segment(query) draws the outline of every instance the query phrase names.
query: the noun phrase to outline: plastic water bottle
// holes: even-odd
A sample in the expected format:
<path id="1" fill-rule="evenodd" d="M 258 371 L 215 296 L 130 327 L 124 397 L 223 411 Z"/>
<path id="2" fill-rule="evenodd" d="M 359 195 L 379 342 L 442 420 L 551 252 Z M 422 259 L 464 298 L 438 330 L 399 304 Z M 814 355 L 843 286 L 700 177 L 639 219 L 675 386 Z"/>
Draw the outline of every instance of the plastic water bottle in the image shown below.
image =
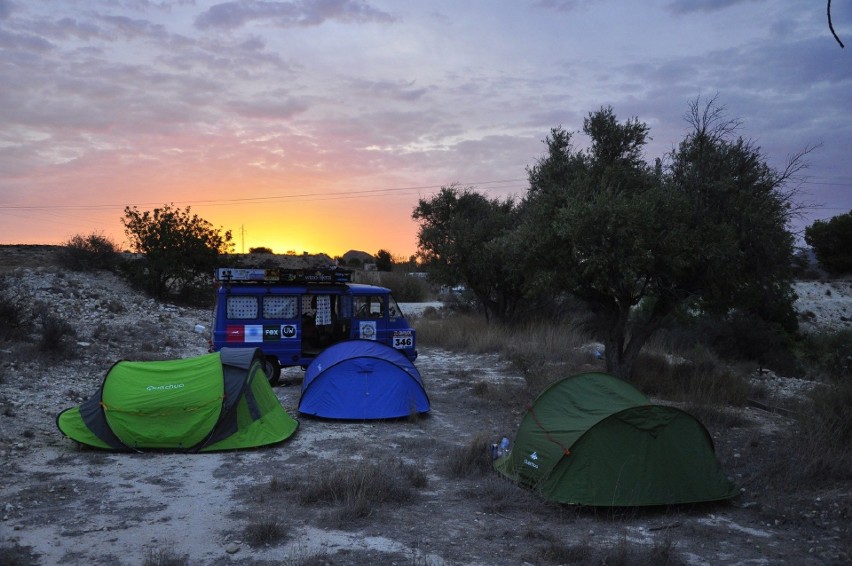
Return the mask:
<path id="1" fill-rule="evenodd" d="M 500 448 L 499 453 L 500 451 L 501 456 L 506 454 L 509 452 L 509 448 L 510 444 L 509 440 L 507 437 L 503 437 L 500 443 Z"/>

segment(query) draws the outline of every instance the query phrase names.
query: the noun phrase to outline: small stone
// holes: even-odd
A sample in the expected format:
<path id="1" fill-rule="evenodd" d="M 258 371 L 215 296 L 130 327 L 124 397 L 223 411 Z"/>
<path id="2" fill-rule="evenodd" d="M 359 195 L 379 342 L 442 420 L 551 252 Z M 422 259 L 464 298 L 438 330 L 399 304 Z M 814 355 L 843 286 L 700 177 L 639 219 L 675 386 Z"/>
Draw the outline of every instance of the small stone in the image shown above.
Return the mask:
<path id="1" fill-rule="evenodd" d="M 235 543 L 230 543 L 225 549 L 226 553 L 230 554 L 234 554 L 238 552 L 240 549 L 240 545 Z"/>

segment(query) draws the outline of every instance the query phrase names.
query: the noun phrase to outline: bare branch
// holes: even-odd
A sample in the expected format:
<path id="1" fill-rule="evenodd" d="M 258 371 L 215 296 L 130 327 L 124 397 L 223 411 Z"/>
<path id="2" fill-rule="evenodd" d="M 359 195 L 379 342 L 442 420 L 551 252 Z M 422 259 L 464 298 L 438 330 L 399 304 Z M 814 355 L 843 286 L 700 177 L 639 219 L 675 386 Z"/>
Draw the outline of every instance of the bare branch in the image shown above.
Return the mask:
<path id="1" fill-rule="evenodd" d="M 683 116 L 693 129 L 696 135 L 714 141 L 720 141 L 728 138 L 742 127 L 742 120 L 728 117 L 726 106 L 718 104 L 719 93 L 717 93 L 705 101 L 699 96 L 689 102 L 688 112 Z"/>
<path id="2" fill-rule="evenodd" d="M 785 215 L 788 222 L 795 218 L 803 218 L 806 213 L 815 209 L 819 205 L 801 201 L 802 187 L 806 180 L 801 173 L 810 167 L 806 157 L 812 152 L 822 147 L 822 143 L 807 146 L 791 155 L 787 159 L 784 169 L 778 173 L 775 183 L 776 192 L 786 204 L 787 210 Z"/>

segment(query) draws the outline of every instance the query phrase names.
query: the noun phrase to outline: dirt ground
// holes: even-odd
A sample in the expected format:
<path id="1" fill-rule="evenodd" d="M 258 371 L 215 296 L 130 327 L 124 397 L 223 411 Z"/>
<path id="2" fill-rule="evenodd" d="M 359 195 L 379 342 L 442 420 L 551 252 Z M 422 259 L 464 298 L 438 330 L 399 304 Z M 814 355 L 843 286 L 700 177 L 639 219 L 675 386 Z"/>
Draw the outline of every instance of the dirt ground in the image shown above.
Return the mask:
<path id="1" fill-rule="evenodd" d="M 709 425 L 723 469 L 740 488 L 742 495 L 730 502 L 673 508 L 633 510 L 583 509 L 549 504 L 489 472 L 456 477 L 449 471 L 454 457 L 477 437 L 512 439 L 527 399 L 523 378 L 496 355 L 472 355 L 421 347 L 417 365 L 431 400 L 432 412 L 423 418 L 383 422 L 341 422 L 301 418 L 298 432 L 284 443 L 262 449 L 212 454 L 120 454 L 81 449 L 60 434 L 54 422 L 57 413 L 90 397 L 111 365 L 119 359 L 181 358 L 206 353 L 206 337 L 193 331 L 197 323 L 209 326 L 210 312 L 154 303 L 131 290 L 117 276 L 63 272 L 45 260 L 41 268 L 24 255 L 51 250 L 0 249 L 0 273 L 13 274 L 24 292 L 70 322 L 77 334 L 73 355 L 58 359 L 42 354 L 31 343 L 0 342 L 0 461 L 3 471 L 0 498 L 0 563 L 117 565 L 160 564 L 414 564 L 445 565 L 641 563 L 728 564 L 842 564 L 850 562 L 852 490 L 848 484 L 816 489 L 797 485 L 782 493 L 768 493 L 763 477 L 793 421 L 783 415 L 746 407 L 724 425 Z M 345 517 L 332 505 L 302 504 L 299 492 L 331 470 L 362 467 L 369 463 L 406 466 L 423 474 L 407 501 L 372 505 L 361 517 Z M 290 385 L 275 388 L 282 405 L 296 418 L 301 369 L 284 374 Z M 274 523 L 279 532 L 258 543 L 258 530 Z"/>

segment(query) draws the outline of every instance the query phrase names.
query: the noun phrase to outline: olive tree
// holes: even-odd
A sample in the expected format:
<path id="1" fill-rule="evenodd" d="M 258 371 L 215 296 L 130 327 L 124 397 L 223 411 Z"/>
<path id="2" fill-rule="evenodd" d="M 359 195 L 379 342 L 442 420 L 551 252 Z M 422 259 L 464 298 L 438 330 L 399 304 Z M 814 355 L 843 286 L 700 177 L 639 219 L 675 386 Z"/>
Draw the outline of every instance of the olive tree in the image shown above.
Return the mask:
<path id="1" fill-rule="evenodd" d="M 150 211 L 140 211 L 134 206 L 125 208 L 122 220 L 131 250 L 144 256 L 131 271 L 135 282 L 142 284 L 154 297 L 164 297 L 171 294 L 186 296 L 191 293 L 198 279 L 210 275 L 215 268 L 220 254 L 229 253 L 233 248 L 230 231 L 221 233 L 207 221 L 192 213 L 188 205 L 184 210 L 168 204 Z"/>
<path id="2" fill-rule="evenodd" d="M 634 118 L 619 123 L 610 107 L 588 114 L 582 130 L 591 140 L 587 150 L 574 149 L 571 133 L 557 127 L 546 140 L 549 152 L 529 170 L 530 189 L 522 204 L 530 257 L 550 257 L 549 267 L 539 271 L 538 281 L 555 293 L 565 290 L 586 302 L 606 348 L 605 357 L 608 371 L 627 379 L 645 342 L 672 314 L 686 306 L 724 311 L 744 304 L 764 315 L 789 318 L 793 297 L 787 270 L 792 256 L 792 237 L 786 228 L 789 217 L 789 194 L 781 189 L 798 167 L 796 161 L 780 174 L 769 167 L 757 148 L 744 140 L 732 138 L 734 122 L 722 120 L 714 99 L 702 109 L 698 100 L 690 106 L 693 130 L 671 154 L 666 168 L 660 159 L 649 165 L 642 157 L 650 129 Z"/>
<path id="3" fill-rule="evenodd" d="M 429 199 L 420 199 L 411 217 L 420 222 L 418 233 L 418 257 L 428 266 L 432 279 L 450 285 L 464 283 L 476 297 L 489 321 L 492 316 L 501 321 L 511 320 L 524 293 L 523 282 L 517 276 L 514 263 L 506 244 L 516 219 L 514 202 L 510 200 L 489 199 L 470 188 L 462 189 L 456 186 L 442 187 L 438 194 Z"/>
<path id="4" fill-rule="evenodd" d="M 663 258 L 673 253 L 667 247 L 677 236 L 665 234 L 679 225 L 668 223 L 677 207 L 667 198 L 659 169 L 647 165 L 641 158 L 648 133 L 648 127 L 634 118 L 619 124 L 611 108 L 605 108 L 585 118 L 583 132 L 592 140 L 588 150 L 575 149 L 571 134 L 561 128 L 554 129 L 546 140 L 549 152 L 529 170 L 530 187 L 523 204 L 532 257 L 550 257 L 549 267 L 540 271 L 539 282 L 556 293 L 569 292 L 585 302 L 594 316 L 594 324 L 604 343 L 607 367 L 613 374 L 628 377 L 632 364 L 646 340 L 672 310 L 677 297 L 665 290 L 666 274 L 661 271 Z M 650 306 L 640 310 L 635 307 L 644 302 Z"/>

